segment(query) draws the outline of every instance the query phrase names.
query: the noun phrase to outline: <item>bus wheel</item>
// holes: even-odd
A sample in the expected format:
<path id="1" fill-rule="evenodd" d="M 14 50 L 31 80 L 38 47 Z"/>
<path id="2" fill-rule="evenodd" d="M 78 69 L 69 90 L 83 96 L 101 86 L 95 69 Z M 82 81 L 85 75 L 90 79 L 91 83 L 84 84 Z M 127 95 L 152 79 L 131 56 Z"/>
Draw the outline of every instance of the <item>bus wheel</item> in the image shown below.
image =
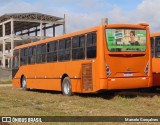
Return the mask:
<path id="1" fill-rule="evenodd" d="M 22 79 L 22 88 L 23 90 L 27 90 L 27 85 L 26 78 L 24 76 Z"/>
<path id="2" fill-rule="evenodd" d="M 62 91 L 63 95 L 67 96 L 71 96 L 72 94 L 72 89 L 71 82 L 69 77 L 65 77 L 63 80 L 62 85 Z"/>

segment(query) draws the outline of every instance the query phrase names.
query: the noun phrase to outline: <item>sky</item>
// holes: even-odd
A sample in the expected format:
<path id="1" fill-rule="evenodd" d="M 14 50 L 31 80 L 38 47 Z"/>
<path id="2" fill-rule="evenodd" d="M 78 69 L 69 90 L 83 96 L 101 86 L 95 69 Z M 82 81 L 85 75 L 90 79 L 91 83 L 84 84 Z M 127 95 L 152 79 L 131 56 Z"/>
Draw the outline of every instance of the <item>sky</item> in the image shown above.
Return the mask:
<path id="1" fill-rule="evenodd" d="M 101 18 L 108 18 L 110 24 L 117 23 L 123 23 L 136 24 L 142 22 L 147 22 L 150 26 L 151 32 L 156 32 L 160 31 L 160 13 L 159 8 L 160 4 L 160 0 L 0 0 L 0 15 L 2 15 L 8 13 L 14 13 L 33 12 L 37 12 L 41 13 L 48 14 L 55 16 L 63 17 L 64 14 L 66 14 L 66 29 L 67 33 L 76 31 L 84 29 L 90 27 L 98 25 L 100 25 L 101 21 Z M 60 32 L 63 30 L 59 31 Z"/>

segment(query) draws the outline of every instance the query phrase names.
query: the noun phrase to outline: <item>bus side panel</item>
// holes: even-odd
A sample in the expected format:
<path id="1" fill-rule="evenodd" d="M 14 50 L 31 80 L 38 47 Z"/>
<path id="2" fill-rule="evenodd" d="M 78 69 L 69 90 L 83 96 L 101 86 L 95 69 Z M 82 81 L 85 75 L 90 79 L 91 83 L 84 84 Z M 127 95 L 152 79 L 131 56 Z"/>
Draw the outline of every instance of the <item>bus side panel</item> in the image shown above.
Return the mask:
<path id="1" fill-rule="evenodd" d="M 31 65 L 21 66 L 15 76 L 16 79 L 18 79 L 17 81 L 13 80 L 12 84 L 16 84 L 16 86 L 20 87 L 20 79 L 23 74 L 26 78 L 27 82 L 27 88 L 41 89 L 50 90 L 56 90 L 61 91 L 61 79 L 62 75 L 66 74 L 70 77 L 72 86 L 72 91 L 75 92 L 82 92 L 81 73 L 81 64 L 84 62 L 91 62 L 91 60 L 85 60 L 81 61 L 66 62 L 60 63 L 48 63 L 43 64 Z"/>
<path id="2" fill-rule="evenodd" d="M 54 90 L 61 91 L 61 80 L 59 79 L 27 79 L 27 88 L 37 89 L 50 90 Z"/>
<path id="3" fill-rule="evenodd" d="M 82 83 L 82 64 L 85 63 L 92 62 L 89 60 L 84 60 L 80 61 L 82 60 L 77 61 L 79 60 L 75 61 L 77 60 L 70 62 L 66 62 L 66 68 L 65 66 L 66 70 L 65 70 L 66 72 L 65 73 L 70 77 L 72 86 L 72 91 L 75 92 L 83 92 Z"/>
<path id="4" fill-rule="evenodd" d="M 20 79 L 12 79 L 12 86 L 15 88 L 20 88 L 21 87 L 20 84 Z"/>
<path id="5" fill-rule="evenodd" d="M 158 72 L 156 73 L 160 73 L 160 65 L 159 67 L 160 63 L 160 58 L 152 58 L 152 72 L 154 73 Z"/>
<path id="6" fill-rule="evenodd" d="M 14 86 L 12 87 L 21 88 L 21 75 L 22 77 L 23 73 L 26 73 L 26 69 L 28 69 L 24 67 L 20 67 L 18 71 L 16 73 L 12 80 L 12 84 Z M 23 72 L 22 73 L 22 71 L 23 71 Z"/>
<path id="7" fill-rule="evenodd" d="M 81 79 L 71 79 L 72 88 L 72 92 L 82 92 L 82 86 Z"/>

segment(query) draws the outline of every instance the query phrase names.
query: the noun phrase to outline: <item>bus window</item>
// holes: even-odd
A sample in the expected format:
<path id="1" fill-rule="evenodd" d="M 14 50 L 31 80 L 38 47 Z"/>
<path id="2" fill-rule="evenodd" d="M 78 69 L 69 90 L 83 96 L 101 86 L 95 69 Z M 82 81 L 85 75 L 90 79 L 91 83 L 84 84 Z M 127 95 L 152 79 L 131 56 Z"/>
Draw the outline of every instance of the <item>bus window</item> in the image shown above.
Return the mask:
<path id="1" fill-rule="evenodd" d="M 96 33 L 91 33 L 87 34 L 87 41 L 86 45 L 87 53 L 87 58 L 95 58 L 96 56 L 96 43 L 97 39 L 96 41 L 97 36 L 96 38 Z"/>
<path id="2" fill-rule="evenodd" d="M 58 58 L 59 61 L 63 61 L 64 59 L 65 45 L 65 40 L 63 39 L 64 40 L 60 40 L 59 43 Z"/>
<path id="3" fill-rule="evenodd" d="M 79 46 L 79 37 L 77 36 L 78 37 L 73 37 L 72 40 L 72 50 L 74 48 L 78 48 Z"/>
<path id="4" fill-rule="evenodd" d="M 151 42 L 151 46 L 152 52 L 152 57 L 155 57 L 155 47 L 154 38 L 152 37 L 150 38 Z"/>
<path id="5" fill-rule="evenodd" d="M 20 63 L 21 67 L 22 65 L 26 65 L 28 61 L 27 60 L 28 52 L 28 48 L 24 48 L 26 49 L 21 49 L 20 56 Z"/>
<path id="6" fill-rule="evenodd" d="M 70 56 L 71 44 L 71 39 L 69 38 L 65 40 L 65 60 L 70 60 Z"/>
<path id="7" fill-rule="evenodd" d="M 47 44 L 47 62 L 53 62 L 57 61 L 57 41 L 55 42 L 51 42 Z"/>
<path id="8" fill-rule="evenodd" d="M 72 59 L 75 60 L 80 59 L 84 59 L 85 57 L 84 51 L 85 45 L 84 47 L 85 43 L 85 35 L 83 35 L 79 36 L 73 37 L 72 42 Z"/>
<path id="9" fill-rule="evenodd" d="M 38 45 L 37 48 L 36 63 L 40 64 L 38 63 L 42 63 L 46 62 L 46 44 L 41 44 L 43 45 Z"/>
<path id="10" fill-rule="evenodd" d="M 108 49 L 111 52 L 141 52 L 146 50 L 146 30 L 140 29 L 131 29 L 125 28 L 127 29 L 121 28 L 117 28 L 119 29 L 106 29 L 106 33 Z"/>
<path id="11" fill-rule="evenodd" d="M 41 56 L 42 46 L 40 45 L 37 46 L 36 59 L 36 63 L 41 63 Z"/>
<path id="12" fill-rule="evenodd" d="M 13 60 L 13 66 L 12 64 L 13 69 L 18 69 L 19 65 L 19 50 L 15 50 L 13 54 L 14 55 Z"/>
<path id="13" fill-rule="evenodd" d="M 36 48 L 34 47 L 30 47 L 28 51 L 28 64 L 34 64 L 35 62 Z"/>
<path id="14" fill-rule="evenodd" d="M 59 52 L 58 56 L 58 60 L 61 61 L 65 61 L 70 60 L 70 55 L 71 43 L 71 39 L 69 38 L 61 40 L 59 42 L 59 49 L 58 54 Z"/>
<path id="15" fill-rule="evenodd" d="M 156 40 L 155 45 L 155 56 L 156 58 L 160 58 L 160 37 L 158 37 L 160 36 L 156 37 L 155 42 Z"/>
<path id="16" fill-rule="evenodd" d="M 43 44 L 42 47 L 42 63 L 46 62 L 46 44 Z"/>

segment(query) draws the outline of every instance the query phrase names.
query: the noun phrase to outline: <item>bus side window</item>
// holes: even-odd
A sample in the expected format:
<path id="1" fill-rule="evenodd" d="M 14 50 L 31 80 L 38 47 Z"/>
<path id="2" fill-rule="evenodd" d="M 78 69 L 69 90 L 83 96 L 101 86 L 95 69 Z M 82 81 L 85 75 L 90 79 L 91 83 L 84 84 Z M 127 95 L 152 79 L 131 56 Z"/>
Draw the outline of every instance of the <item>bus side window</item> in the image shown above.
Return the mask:
<path id="1" fill-rule="evenodd" d="M 87 50 L 86 49 L 87 53 L 87 58 L 95 58 L 96 56 L 96 47 L 97 37 L 96 32 L 92 33 L 87 34 L 87 39 L 86 48 Z"/>
<path id="2" fill-rule="evenodd" d="M 20 54 L 20 64 L 21 66 L 27 64 L 28 52 L 28 48 L 23 48 L 25 49 L 21 49 Z"/>
<path id="3" fill-rule="evenodd" d="M 32 56 L 33 54 L 31 62 L 33 64 L 37 63 L 36 62 L 36 46 L 35 46 L 31 49 L 33 49 L 32 52 Z"/>
<path id="4" fill-rule="evenodd" d="M 152 37 L 150 38 L 151 44 L 152 56 L 153 57 L 155 57 L 155 49 L 154 38 Z"/>
<path id="5" fill-rule="evenodd" d="M 47 44 L 47 62 L 53 62 L 57 61 L 57 43 L 58 43 L 56 40 L 55 42 L 51 42 Z"/>
<path id="6" fill-rule="evenodd" d="M 32 48 L 30 47 L 28 51 L 28 64 L 31 64 L 32 52 Z"/>
<path id="7" fill-rule="evenodd" d="M 36 63 L 39 63 L 37 64 L 42 63 L 46 62 L 46 44 L 40 44 L 42 45 L 37 45 L 37 49 L 36 58 Z"/>
<path id="8" fill-rule="evenodd" d="M 13 61 L 13 66 L 12 64 L 13 69 L 18 69 L 19 65 L 19 50 L 15 50 L 13 56 L 14 54 Z"/>
<path id="9" fill-rule="evenodd" d="M 24 55 L 24 49 L 21 49 L 20 52 L 20 66 L 24 65 L 24 57 L 23 59 Z"/>
<path id="10" fill-rule="evenodd" d="M 36 63 L 41 63 L 41 53 L 42 49 L 41 45 L 38 45 L 36 51 Z"/>
<path id="11" fill-rule="evenodd" d="M 67 39 L 60 40 L 59 43 L 58 57 L 58 60 L 61 61 L 65 61 L 70 60 L 70 56 L 71 42 L 71 38 L 67 38 Z"/>
<path id="12" fill-rule="evenodd" d="M 85 57 L 84 51 L 85 45 L 85 35 L 83 35 L 79 36 L 73 37 L 72 42 L 72 58 L 73 60 L 84 59 Z"/>
<path id="13" fill-rule="evenodd" d="M 71 48 L 71 38 L 67 38 L 65 41 L 65 55 L 64 60 L 70 60 L 70 57 L 71 53 L 70 55 L 71 51 L 70 52 Z"/>
<path id="14" fill-rule="evenodd" d="M 46 62 L 46 44 L 43 44 L 42 47 L 42 56 L 41 54 L 42 58 L 42 63 Z"/>
<path id="15" fill-rule="evenodd" d="M 155 56 L 156 58 L 160 58 L 160 37 L 158 35 L 155 40 Z"/>
<path id="16" fill-rule="evenodd" d="M 58 55 L 58 61 L 63 61 L 65 58 L 65 53 L 64 55 L 65 51 L 65 39 L 59 41 Z"/>
<path id="17" fill-rule="evenodd" d="M 79 46 L 79 54 L 78 59 L 84 59 L 85 57 L 85 35 L 83 35 L 79 37 L 79 43 L 80 41 Z"/>
<path id="18" fill-rule="evenodd" d="M 35 47 L 30 47 L 28 50 L 28 64 L 34 64 L 35 63 L 35 59 L 36 51 Z"/>

